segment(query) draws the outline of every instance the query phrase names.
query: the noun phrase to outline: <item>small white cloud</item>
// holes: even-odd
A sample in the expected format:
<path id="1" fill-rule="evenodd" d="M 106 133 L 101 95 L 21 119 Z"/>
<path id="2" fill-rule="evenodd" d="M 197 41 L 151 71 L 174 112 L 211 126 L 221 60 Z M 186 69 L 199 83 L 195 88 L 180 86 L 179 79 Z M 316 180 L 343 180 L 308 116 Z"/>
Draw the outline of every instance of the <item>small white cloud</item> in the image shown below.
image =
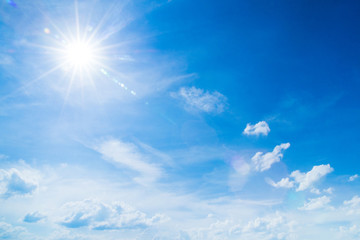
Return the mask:
<path id="1" fill-rule="evenodd" d="M 183 87 L 176 93 L 172 93 L 171 96 L 177 98 L 181 98 L 187 104 L 190 109 L 194 109 L 202 111 L 208 113 L 212 113 L 219 114 L 224 111 L 227 104 L 227 98 L 220 93 L 216 91 L 212 92 L 204 91 L 203 89 L 199 89 L 194 87 L 189 88 Z"/>
<path id="2" fill-rule="evenodd" d="M 351 182 L 358 178 L 359 177 L 358 174 L 356 174 L 354 175 L 349 177 L 348 181 Z"/>
<path id="3" fill-rule="evenodd" d="M 36 171 L 31 169 L 27 169 L 19 170 L 15 168 L 12 168 L 8 170 L 0 169 L 0 197 L 6 199 L 15 196 L 23 196 L 32 194 L 38 187 L 38 181 L 39 177 Z"/>
<path id="4" fill-rule="evenodd" d="M 316 188 L 311 188 L 310 191 L 312 193 L 319 195 L 321 194 L 320 190 Z"/>
<path id="5" fill-rule="evenodd" d="M 294 186 L 294 182 L 289 180 L 289 178 L 282 178 L 279 182 L 275 183 L 273 180 L 269 179 L 267 181 L 270 185 L 276 188 L 293 188 Z"/>
<path id="6" fill-rule="evenodd" d="M 322 208 L 326 207 L 329 202 L 330 202 L 330 198 L 327 196 L 323 196 L 318 198 L 309 199 L 309 201 L 305 203 L 303 207 L 299 208 L 301 210 L 313 210 Z"/>
<path id="7" fill-rule="evenodd" d="M 274 148 L 272 152 L 269 152 L 264 154 L 263 152 L 258 152 L 252 157 L 252 161 L 254 165 L 256 171 L 258 171 L 262 172 L 269 169 L 271 166 L 273 164 L 280 161 L 283 156 L 283 152 L 290 147 L 290 143 L 284 143 L 280 145 L 278 145 Z"/>
<path id="8" fill-rule="evenodd" d="M 334 192 L 334 188 L 330 187 L 328 188 L 323 190 L 324 193 L 331 194 Z"/>
<path id="9" fill-rule="evenodd" d="M 292 172 L 290 176 L 294 178 L 296 182 L 300 184 L 296 190 L 297 191 L 301 191 L 305 190 L 309 188 L 316 182 L 321 178 L 334 170 L 335 169 L 331 168 L 329 164 L 325 165 L 321 165 L 315 166 L 309 172 L 305 173 L 303 173 L 298 170 Z"/>
<path id="10" fill-rule="evenodd" d="M 270 131 L 270 129 L 268 125 L 265 121 L 261 121 L 254 125 L 251 125 L 249 122 L 243 132 L 243 134 L 248 135 L 255 135 L 257 136 L 262 135 L 267 136 Z"/>

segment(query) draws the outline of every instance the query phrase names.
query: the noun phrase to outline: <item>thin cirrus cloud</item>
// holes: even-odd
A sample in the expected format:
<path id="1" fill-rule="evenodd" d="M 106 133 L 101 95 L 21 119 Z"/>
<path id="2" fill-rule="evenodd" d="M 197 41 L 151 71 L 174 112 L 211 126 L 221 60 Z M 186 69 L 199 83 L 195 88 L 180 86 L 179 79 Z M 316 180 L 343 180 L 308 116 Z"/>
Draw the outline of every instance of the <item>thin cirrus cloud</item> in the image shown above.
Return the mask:
<path id="1" fill-rule="evenodd" d="M 157 214 L 150 218 L 147 217 L 146 214 L 122 202 L 115 202 L 108 204 L 92 199 L 85 199 L 87 200 L 66 203 L 63 207 L 66 216 L 60 221 L 60 224 L 68 228 L 76 228 L 87 227 L 94 230 L 104 230 L 127 229 L 144 229 L 158 222 L 164 221 L 165 219 L 164 215 Z"/>
<path id="2" fill-rule="evenodd" d="M 0 197 L 6 199 L 15 196 L 20 196 L 31 195 L 38 187 L 38 176 L 36 172 L 29 170 L 19 170 L 15 168 L 11 168 L 10 170 L 0 169 Z"/>
<path id="3" fill-rule="evenodd" d="M 330 202 L 330 198 L 327 196 L 321 196 L 323 197 L 309 199 L 308 202 L 305 202 L 303 207 L 300 207 L 299 210 L 308 210 L 306 211 L 320 209 L 326 207 Z"/>
<path id="4" fill-rule="evenodd" d="M 156 180 L 161 177 L 162 173 L 162 169 L 157 165 L 148 162 L 149 159 L 140 151 L 139 147 L 132 143 L 120 141 L 121 140 L 112 139 L 103 142 L 94 148 L 95 150 L 102 154 L 104 159 L 109 162 L 120 168 L 126 168 L 132 170 L 140 175 L 135 178 L 135 180 L 141 183 L 146 184 L 146 182 L 152 182 Z"/>
<path id="5" fill-rule="evenodd" d="M 182 87 L 178 92 L 170 94 L 173 97 L 179 99 L 185 102 L 185 109 L 190 110 L 195 110 L 208 113 L 218 114 L 223 113 L 227 105 L 227 98 L 222 94 L 216 91 L 212 92 L 207 91 L 194 87 Z"/>
<path id="6" fill-rule="evenodd" d="M 274 148 L 272 152 L 265 153 L 261 152 L 257 152 L 251 159 L 253 164 L 256 171 L 262 172 L 269 169 L 275 163 L 280 161 L 283 157 L 283 152 L 290 147 L 290 143 L 285 143 L 278 145 Z"/>
<path id="7" fill-rule="evenodd" d="M 287 177 L 288 178 L 283 178 L 278 182 L 276 183 L 271 180 L 268 180 L 268 183 L 272 186 L 278 188 L 291 188 L 295 186 L 297 183 L 297 187 L 296 191 L 303 191 L 310 188 L 313 193 L 320 193 L 318 189 L 313 188 L 314 183 L 315 183 L 323 177 L 330 173 L 334 170 L 329 164 L 325 165 L 323 164 L 321 165 L 315 166 L 309 171 L 305 173 L 300 172 L 299 170 L 293 171 L 290 175 L 291 178 L 293 178 L 293 182 Z M 333 191 L 332 187 L 327 189 L 323 192 L 331 194 Z"/>
<path id="8" fill-rule="evenodd" d="M 261 121 L 254 125 L 251 125 L 249 122 L 243 132 L 244 135 L 249 135 L 247 136 L 253 135 L 257 136 L 262 135 L 267 136 L 270 131 L 269 125 L 264 121 Z"/>

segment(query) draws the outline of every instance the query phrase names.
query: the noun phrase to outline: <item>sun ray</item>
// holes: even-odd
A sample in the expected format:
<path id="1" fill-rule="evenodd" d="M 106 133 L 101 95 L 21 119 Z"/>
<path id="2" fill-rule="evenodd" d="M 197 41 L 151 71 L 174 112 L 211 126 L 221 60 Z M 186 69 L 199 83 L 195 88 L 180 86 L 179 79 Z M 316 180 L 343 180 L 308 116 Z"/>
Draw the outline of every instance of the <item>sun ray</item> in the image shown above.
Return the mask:
<path id="1" fill-rule="evenodd" d="M 3 101 L 9 98 L 10 98 L 16 94 L 24 90 L 33 84 L 37 82 L 47 76 L 56 71 L 66 65 L 64 64 L 66 63 L 62 63 L 57 65 L 46 72 L 42 74 L 38 77 L 34 79 L 29 81 L 23 85 L 16 89 L 12 92 L 6 95 L 1 98 L 0 97 L 0 101 Z"/>

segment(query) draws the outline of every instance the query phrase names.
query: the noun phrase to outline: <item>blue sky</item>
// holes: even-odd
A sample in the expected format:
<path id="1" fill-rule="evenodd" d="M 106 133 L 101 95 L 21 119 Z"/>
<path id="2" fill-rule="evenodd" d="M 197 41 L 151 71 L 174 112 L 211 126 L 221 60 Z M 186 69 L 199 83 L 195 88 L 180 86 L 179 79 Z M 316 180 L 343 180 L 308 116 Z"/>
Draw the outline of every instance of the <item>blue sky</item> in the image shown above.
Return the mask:
<path id="1" fill-rule="evenodd" d="M 0 8 L 0 239 L 50 240 L 189 239 L 356 239 L 360 237 L 359 139 L 360 39 L 359 3 L 352 1 L 232 1 L 146 0 L 122 1 L 76 0 L 48 1 L 1 0 Z"/>

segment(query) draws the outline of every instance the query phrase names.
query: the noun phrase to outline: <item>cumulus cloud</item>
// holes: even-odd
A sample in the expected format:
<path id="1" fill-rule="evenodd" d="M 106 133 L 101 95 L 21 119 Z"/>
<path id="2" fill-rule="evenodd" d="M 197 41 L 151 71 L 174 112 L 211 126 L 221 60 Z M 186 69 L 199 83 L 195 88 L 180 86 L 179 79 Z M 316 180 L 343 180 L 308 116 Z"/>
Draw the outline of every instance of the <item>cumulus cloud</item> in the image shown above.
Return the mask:
<path id="1" fill-rule="evenodd" d="M 303 173 L 298 170 L 292 172 L 290 176 L 290 177 L 294 179 L 295 180 L 290 180 L 290 178 L 282 178 L 279 182 L 275 183 L 272 179 L 267 179 L 267 182 L 272 186 L 278 188 L 292 188 L 296 186 L 294 185 L 298 185 L 296 191 L 303 191 L 310 188 L 310 192 L 318 195 L 322 193 L 332 194 L 334 190 L 334 189 L 330 187 L 321 191 L 313 186 L 316 182 L 329 173 L 333 172 L 333 168 L 331 168 L 329 164 L 325 165 L 321 165 L 315 166 L 309 172 Z"/>
<path id="2" fill-rule="evenodd" d="M 134 179 L 143 183 L 150 182 L 155 180 L 160 177 L 162 173 L 161 168 L 154 164 L 149 163 L 146 157 L 141 153 L 139 149 L 135 144 L 131 143 L 124 142 L 117 140 L 110 140 L 102 143 L 98 146 L 95 149 L 102 154 L 104 159 L 115 165 L 119 167 L 125 167 L 130 169 L 140 174 L 142 177 Z"/>
<path id="3" fill-rule="evenodd" d="M 15 168 L 12 168 L 8 170 L 0 169 L 0 198 L 7 198 L 19 195 L 21 196 L 28 195 L 32 194 L 38 187 L 38 175 L 35 171 L 29 170 L 19 170 Z"/>
<path id="4" fill-rule="evenodd" d="M 283 178 L 278 182 L 277 183 L 270 179 L 267 180 L 268 183 L 272 186 L 278 188 L 293 188 L 294 186 L 294 182 L 292 181 L 288 178 Z"/>
<path id="5" fill-rule="evenodd" d="M 288 149 L 290 147 L 290 143 L 284 143 L 280 145 L 278 145 L 274 148 L 272 152 L 265 153 L 261 152 L 257 152 L 251 159 L 256 171 L 258 171 L 262 172 L 269 169 L 274 163 L 278 162 L 282 159 L 284 150 Z"/>
<path id="6" fill-rule="evenodd" d="M 294 178 L 296 183 L 300 184 L 299 185 L 296 191 L 301 191 L 305 190 L 309 188 L 322 177 L 332 172 L 334 168 L 331 168 L 329 164 L 325 165 L 321 165 L 315 166 L 309 172 L 305 173 L 303 173 L 298 170 L 292 172 L 290 176 Z"/>
<path id="7" fill-rule="evenodd" d="M 326 207 L 330 201 L 330 198 L 327 196 L 323 196 L 318 198 L 309 199 L 309 201 L 305 203 L 303 207 L 299 208 L 301 210 L 311 210 L 320 209 Z"/>
<path id="8" fill-rule="evenodd" d="M 262 135 L 267 136 L 270 131 L 270 129 L 268 125 L 265 121 L 261 121 L 254 125 L 251 125 L 249 122 L 243 132 L 243 134 L 248 135 L 255 135 L 257 136 Z"/>
<path id="9" fill-rule="evenodd" d="M 24 217 L 23 221 L 29 223 L 35 223 L 40 221 L 46 217 L 38 212 L 32 212 L 34 213 L 29 213 Z"/>
<path id="10" fill-rule="evenodd" d="M 354 175 L 349 177 L 348 181 L 351 182 L 358 178 L 359 177 L 358 174 L 356 174 Z"/>
<path id="11" fill-rule="evenodd" d="M 158 222 L 166 221 L 166 217 L 159 214 L 149 218 L 143 212 L 139 211 L 124 203 L 120 202 L 115 202 L 111 204 L 106 204 L 95 200 L 87 199 L 88 200 L 67 203 L 63 208 L 67 215 L 60 221 L 60 224 L 68 228 L 72 228 L 89 227 L 90 229 L 99 230 L 125 229 L 146 228 Z"/>
<path id="12" fill-rule="evenodd" d="M 269 215 L 262 217 L 258 217 L 253 220 L 248 222 L 248 224 L 243 227 L 241 232 L 241 236 L 245 239 L 268 239 L 266 240 L 275 239 L 292 239 L 292 233 L 293 229 L 296 224 L 295 222 L 288 219 L 284 216 L 278 212 L 274 214 Z"/>
<path id="13" fill-rule="evenodd" d="M 191 109 L 195 109 L 203 112 L 210 113 L 218 114 L 224 111 L 227 104 L 227 98 L 223 95 L 217 91 L 211 92 L 206 91 L 193 87 L 187 88 L 189 87 L 183 87 L 176 93 L 172 93 L 173 97 L 182 99 L 188 105 L 187 108 Z"/>

